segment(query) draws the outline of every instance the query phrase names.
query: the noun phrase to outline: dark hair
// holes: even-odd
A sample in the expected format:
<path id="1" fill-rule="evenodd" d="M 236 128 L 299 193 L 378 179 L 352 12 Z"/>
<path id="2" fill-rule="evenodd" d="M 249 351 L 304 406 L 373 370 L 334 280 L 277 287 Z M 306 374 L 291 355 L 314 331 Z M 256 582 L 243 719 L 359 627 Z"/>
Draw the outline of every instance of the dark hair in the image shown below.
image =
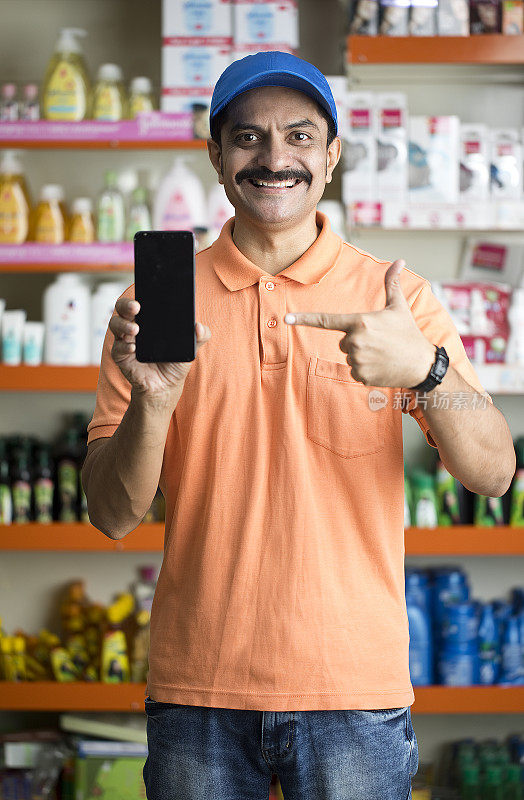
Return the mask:
<path id="1" fill-rule="evenodd" d="M 221 129 L 227 118 L 227 110 L 228 106 L 226 105 L 212 120 L 210 128 L 211 138 L 221 147 Z M 318 110 L 326 121 L 328 126 L 327 139 L 327 146 L 328 148 L 336 136 L 336 131 L 335 124 L 332 118 L 324 108 L 318 103 L 316 103 Z"/>

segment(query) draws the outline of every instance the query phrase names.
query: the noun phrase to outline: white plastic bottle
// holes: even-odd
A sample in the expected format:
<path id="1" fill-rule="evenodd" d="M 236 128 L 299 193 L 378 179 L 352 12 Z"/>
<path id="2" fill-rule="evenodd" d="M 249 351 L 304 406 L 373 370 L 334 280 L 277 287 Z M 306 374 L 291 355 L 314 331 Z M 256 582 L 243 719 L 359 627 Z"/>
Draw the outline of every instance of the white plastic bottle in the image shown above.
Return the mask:
<path id="1" fill-rule="evenodd" d="M 507 364 L 515 364 L 520 366 L 524 366 L 524 288 L 515 288 L 512 293 L 511 304 L 508 313 L 508 320 L 510 327 L 510 334 L 507 347 L 505 359 Z"/>
<path id="2" fill-rule="evenodd" d="M 90 312 L 90 288 L 76 273 L 63 273 L 45 290 L 43 300 L 43 319 L 45 326 L 45 363 L 55 365 L 66 365 L 83 366 L 90 364 L 90 326 L 89 322 Z"/>
<path id="3" fill-rule="evenodd" d="M 104 339 L 107 331 L 108 324 L 114 310 L 115 302 L 128 286 L 128 283 L 108 281 L 99 284 L 96 288 L 91 297 L 91 339 L 90 360 L 91 364 L 96 365 L 100 364 Z"/>
<path id="4" fill-rule="evenodd" d="M 196 227 L 207 228 L 207 207 L 203 185 L 199 178 L 190 170 L 186 166 L 180 158 L 176 158 L 172 168 L 163 179 L 154 200 L 153 211 L 153 230 L 192 230 Z"/>
<path id="5" fill-rule="evenodd" d="M 208 194 L 208 211 L 209 233 L 212 242 L 218 237 L 223 226 L 228 219 L 235 216 L 235 209 L 228 199 L 224 189 L 223 185 L 216 183 Z"/>

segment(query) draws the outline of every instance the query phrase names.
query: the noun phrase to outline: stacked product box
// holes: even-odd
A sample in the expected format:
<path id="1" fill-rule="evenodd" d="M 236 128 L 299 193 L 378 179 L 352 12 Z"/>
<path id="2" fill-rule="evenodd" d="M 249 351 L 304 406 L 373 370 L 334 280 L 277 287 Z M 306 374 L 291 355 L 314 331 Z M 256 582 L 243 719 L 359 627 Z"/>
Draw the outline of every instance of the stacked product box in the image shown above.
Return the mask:
<path id="1" fill-rule="evenodd" d="M 236 59 L 265 50 L 277 50 L 296 54 L 298 47 L 298 0 L 233 0 L 233 19 L 234 53 Z"/>
<path id="2" fill-rule="evenodd" d="M 220 75 L 232 61 L 232 20 L 230 0 L 163 0 L 162 9 L 162 79 L 161 110 L 165 112 L 186 112 L 193 115 L 194 138 L 206 138 L 209 134 L 208 120 L 210 103 L 214 86 Z"/>

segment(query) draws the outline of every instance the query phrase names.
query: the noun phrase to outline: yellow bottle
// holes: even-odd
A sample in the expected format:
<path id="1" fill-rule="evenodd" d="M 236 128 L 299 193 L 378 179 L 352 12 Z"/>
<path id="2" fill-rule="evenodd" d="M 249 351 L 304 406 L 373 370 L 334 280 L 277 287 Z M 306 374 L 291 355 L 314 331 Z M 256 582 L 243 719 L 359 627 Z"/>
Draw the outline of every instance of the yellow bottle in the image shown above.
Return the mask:
<path id="1" fill-rule="evenodd" d="M 127 593 L 120 596 L 120 598 L 107 609 L 107 617 L 108 627 L 103 636 L 101 658 L 100 681 L 107 683 L 129 682 L 130 678 L 130 668 L 126 636 L 122 628 L 123 623 L 133 611 L 134 605 L 134 599 L 131 594 Z"/>
<path id="2" fill-rule="evenodd" d="M 76 38 L 80 36 L 86 36 L 86 31 L 75 28 L 62 28 L 54 53 L 49 63 L 43 83 L 42 96 L 42 115 L 45 120 L 79 121 L 89 117 L 90 79 L 80 44 Z"/>
<path id="3" fill-rule="evenodd" d="M 42 187 L 40 199 L 33 216 L 33 238 L 35 242 L 54 244 L 61 244 L 67 239 L 67 213 L 63 199 L 64 195 L 61 185 L 47 184 Z"/>
<path id="4" fill-rule="evenodd" d="M 93 91 L 93 119 L 112 121 L 118 121 L 127 118 L 127 100 L 123 83 L 121 68 L 114 64 L 104 64 L 100 66 L 97 77 L 97 82 Z"/>
<path id="5" fill-rule="evenodd" d="M 22 681 L 27 679 L 26 664 L 26 645 L 24 637 L 19 635 L 13 636 L 13 653 L 12 657 L 14 665 L 15 680 Z"/>
<path id="6" fill-rule="evenodd" d="M 135 118 L 139 112 L 147 112 L 155 110 L 151 82 L 149 78 L 140 76 L 132 79 L 129 92 L 129 115 L 131 119 Z"/>
<path id="7" fill-rule="evenodd" d="M 8 150 L 4 154 L 0 163 L 0 244 L 19 244 L 24 242 L 29 238 L 31 203 L 27 185 L 23 173 L 21 164 L 17 157 L 16 151 Z"/>
<path id="8" fill-rule="evenodd" d="M 92 202 L 90 198 L 78 198 L 73 201 L 71 218 L 70 219 L 68 240 L 71 242 L 88 244 L 95 241 L 95 225 L 92 210 Z"/>

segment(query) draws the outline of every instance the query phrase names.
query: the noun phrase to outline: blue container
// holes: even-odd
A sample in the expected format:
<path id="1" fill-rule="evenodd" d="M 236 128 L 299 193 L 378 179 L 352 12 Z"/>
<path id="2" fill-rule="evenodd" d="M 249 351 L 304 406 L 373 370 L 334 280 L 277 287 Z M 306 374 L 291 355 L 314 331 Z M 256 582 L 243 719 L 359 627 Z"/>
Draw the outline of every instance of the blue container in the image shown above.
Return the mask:
<path id="1" fill-rule="evenodd" d="M 479 661 L 476 643 L 470 642 L 462 644 L 450 644 L 440 651 L 438 658 L 438 671 L 439 681 L 442 685 L 453 686 L 467 686 L 474 685 L 479 683 Z"/>
<path id="2" fill-rule="evenodd" d="M 523 679 L 521 663 L 521 646 L 519 624 L 519 620 L 515 615 L 510 615 L 505 622 L 501 651 L 501 682 L 506 682 L 513 685 L 520 685 L 521 680 Z"/>
<path id="3" fill-rule="evenodd" d="M 457 644 L 477 641 L 478 623 L 475 605 L 471 602 L 467 601 L 459 603 L 450 603 L 446 604 L 443 614 L 441 633 L 442 640 L 445 648 L 448 644 Z"/>
<path id="4" fill-rule="evenodd" d="M 410 678 L 413 685 L 433 685 L 433 655 L 431 621 L 430 616 L 426 608 L 423 594 L 416 585 L 414 590 L 406 592 L 406 605 L 408 617 L 410 642 L 409 643 L 409 662 Z"/>
<path id="5" fill-rule="evenodd" d="M 500 672 L 500 643 L 498 626 L 493 607 L 491 603 L 486 603 L 483 608 L 478 631 L 478 648 L 480 665 L 479 666 L 479 682 L 483 685 L 492 685 L 498 683 Z"/>

